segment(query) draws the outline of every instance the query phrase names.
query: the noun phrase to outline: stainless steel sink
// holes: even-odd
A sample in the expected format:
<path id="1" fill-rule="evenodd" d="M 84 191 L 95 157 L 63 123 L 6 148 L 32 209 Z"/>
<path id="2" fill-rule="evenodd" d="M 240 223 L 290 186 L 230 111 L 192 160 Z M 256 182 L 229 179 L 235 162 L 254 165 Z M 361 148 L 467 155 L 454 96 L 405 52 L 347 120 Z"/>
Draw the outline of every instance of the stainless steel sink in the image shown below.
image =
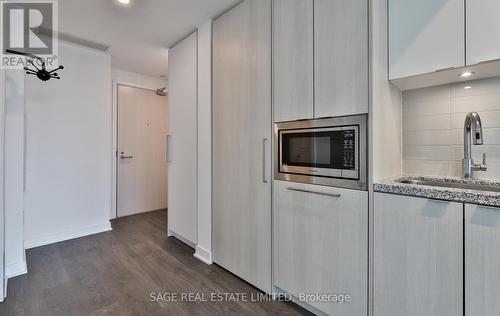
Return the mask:
<path id="1" fill-rule="evenodd" d="M 401 179 L 396 182 L 404 184 L 409 184 L 431 186 L 447 188 L 452 188 L 470 190 L 489 191 L 496 192 L 500 192 L 500 185 L 482 184 L 471 183 L 459 182 L 447 182 L 427 180 L 417 179 Z"/>

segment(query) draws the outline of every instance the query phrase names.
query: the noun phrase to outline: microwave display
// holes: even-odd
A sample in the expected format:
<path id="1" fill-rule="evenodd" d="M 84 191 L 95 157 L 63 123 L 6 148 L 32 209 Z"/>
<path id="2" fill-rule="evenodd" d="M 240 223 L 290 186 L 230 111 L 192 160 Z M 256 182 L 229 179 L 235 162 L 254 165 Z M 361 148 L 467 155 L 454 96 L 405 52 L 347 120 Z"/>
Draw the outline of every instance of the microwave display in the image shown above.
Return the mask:
<path id="1" fill-rule="evenodd" d="M 355 129 L 348 130 L 335 130 L 316 132 L 299 132 L 295 133 L 291 132 L 282 135 L 282 165 L 287 166 L 296 166 L 318 168 L 338 169 L 351 170 L 355 169 Z"/>

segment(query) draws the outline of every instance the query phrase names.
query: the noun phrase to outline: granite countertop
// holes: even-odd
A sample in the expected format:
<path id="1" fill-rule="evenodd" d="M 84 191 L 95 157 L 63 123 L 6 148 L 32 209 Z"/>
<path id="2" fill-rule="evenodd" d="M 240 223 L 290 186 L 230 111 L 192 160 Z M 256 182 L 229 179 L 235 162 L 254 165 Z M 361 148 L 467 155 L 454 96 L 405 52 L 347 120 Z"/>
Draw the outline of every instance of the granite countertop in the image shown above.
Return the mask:
<path id="1" fill-rule="evenodd" d="M 459 202 L 482 205 L 500 207 L 500 181 L 495 181 L 476 179 L 468 179 L 448 177 L 408 176 L 385 179 L 374 183 L 374 191 L 377 192 L 389 193 L 419 197 Z M 436 186 L 408 183 L 400 183 L 408 180 L 427 181 L 431 181 L 444 186 Z M 474 189 L 474 186 L 490 186 L 495 190 L 489 191 Z M 470 186 L 470 188 L 462 188 L 446 187 L 447 184 L 456 184 Z"/>

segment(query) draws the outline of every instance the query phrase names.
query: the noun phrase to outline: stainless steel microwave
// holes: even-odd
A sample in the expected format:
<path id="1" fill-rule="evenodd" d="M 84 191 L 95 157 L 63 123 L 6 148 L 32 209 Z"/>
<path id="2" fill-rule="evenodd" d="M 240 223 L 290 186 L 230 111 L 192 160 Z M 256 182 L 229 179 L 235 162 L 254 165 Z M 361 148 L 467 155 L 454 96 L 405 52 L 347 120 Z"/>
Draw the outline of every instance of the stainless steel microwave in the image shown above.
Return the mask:
<path id="1" fill-rule="evenodd" d="M 366 160 L 367 146 L 367 138 L 366 115 L 347 116 L 312 120 L 307 120 L 279 123 L 275 124 L 275 179 L 308 183 L 364 190 L 367 188 L 367 164 Z"/>

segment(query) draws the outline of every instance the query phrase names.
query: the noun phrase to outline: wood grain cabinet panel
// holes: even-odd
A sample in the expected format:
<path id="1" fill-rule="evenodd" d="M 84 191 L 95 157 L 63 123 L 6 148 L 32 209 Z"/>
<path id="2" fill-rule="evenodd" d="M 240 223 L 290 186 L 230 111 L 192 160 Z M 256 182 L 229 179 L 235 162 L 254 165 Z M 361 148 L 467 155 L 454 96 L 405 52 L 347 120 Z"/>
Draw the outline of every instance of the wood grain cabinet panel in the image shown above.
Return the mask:
<path id="1" fill-rule="evenodd" d="M 299 298 L 301 294 L 334 294 L 350 295 L 350 302 L 338 303 L 326 300 L 322 301 L 307 300 L 306 302 L 316 308 L 331 315 L 366 315 L 367 310 L 368 220 L 368 192 L 281 181 L 274 181 L 275 205 L 274 238 L 274 281 L 276 286 Z"/>
<path id="2" fill-rule="evenodd" d="M 171 49 L 169 55 L 169 87 L 168 91 L 169 105 L 169 129 L 168 148 L 169 154 L 168 177 L 168 223 L 169 229 L 195 245 L 197 241 L 196 219 L 197 215 L 197 118 L 197 33 L 195 32 Z"/>
<path id="3" fill-rule="evenodd" d="M 495 316 L 500 314 L 500 208 L 495 208 L 466 204 L 465 207 L 465 272 L 465 285 L 466 283 L 465 296 L 466 316 Z"/>
<path id="4" fill-rule="evenodd" d="M 271 79 L 271 0 L 246 0 L 214 21 L 213 30 L 213 232 L 213 254 L 215 262 L 265 292 L 271 292 L 271 138 L 272 134 Z"/>
<path id="5" fill-rule="evenodd" d="M 500 1 L 496 0 L 466 0 L 466 12 L 467 16 L 466 23 L 466 43 L 467 65 L 472 65 L 482 62 L 500 59 L 500 20 L 499 16 L 500 8 Z"/>
<path id="6" fill-rule="evenodd" d="M 398 315 L 413 316 L 450 316 L 463 315 L 463 204 L 382 193 L 374 193 L 374 316 Z"/>
<path id="7" fill-rule="evenodd" d="M 273 78 L 274 118 L 276 122 L 313 118 L 313 90 L 314 84 L 313 69 L 313 0 L 273 0 Z"/>
<path id="8" fill-rule="evenodd" d="M 314 17 L 315 95 L 315 118 L 368 113 L 368 0 L 314 0 Z"/>
<path id="9" fill-rule="evenodd" d="M 391 80 L 429 73 L 443 69 L 461 67 L 465 67 L 465 37 L 464 33 L 465 23 L 464 0 L 388 0 L 389 12 L 389 79 Z"/>

